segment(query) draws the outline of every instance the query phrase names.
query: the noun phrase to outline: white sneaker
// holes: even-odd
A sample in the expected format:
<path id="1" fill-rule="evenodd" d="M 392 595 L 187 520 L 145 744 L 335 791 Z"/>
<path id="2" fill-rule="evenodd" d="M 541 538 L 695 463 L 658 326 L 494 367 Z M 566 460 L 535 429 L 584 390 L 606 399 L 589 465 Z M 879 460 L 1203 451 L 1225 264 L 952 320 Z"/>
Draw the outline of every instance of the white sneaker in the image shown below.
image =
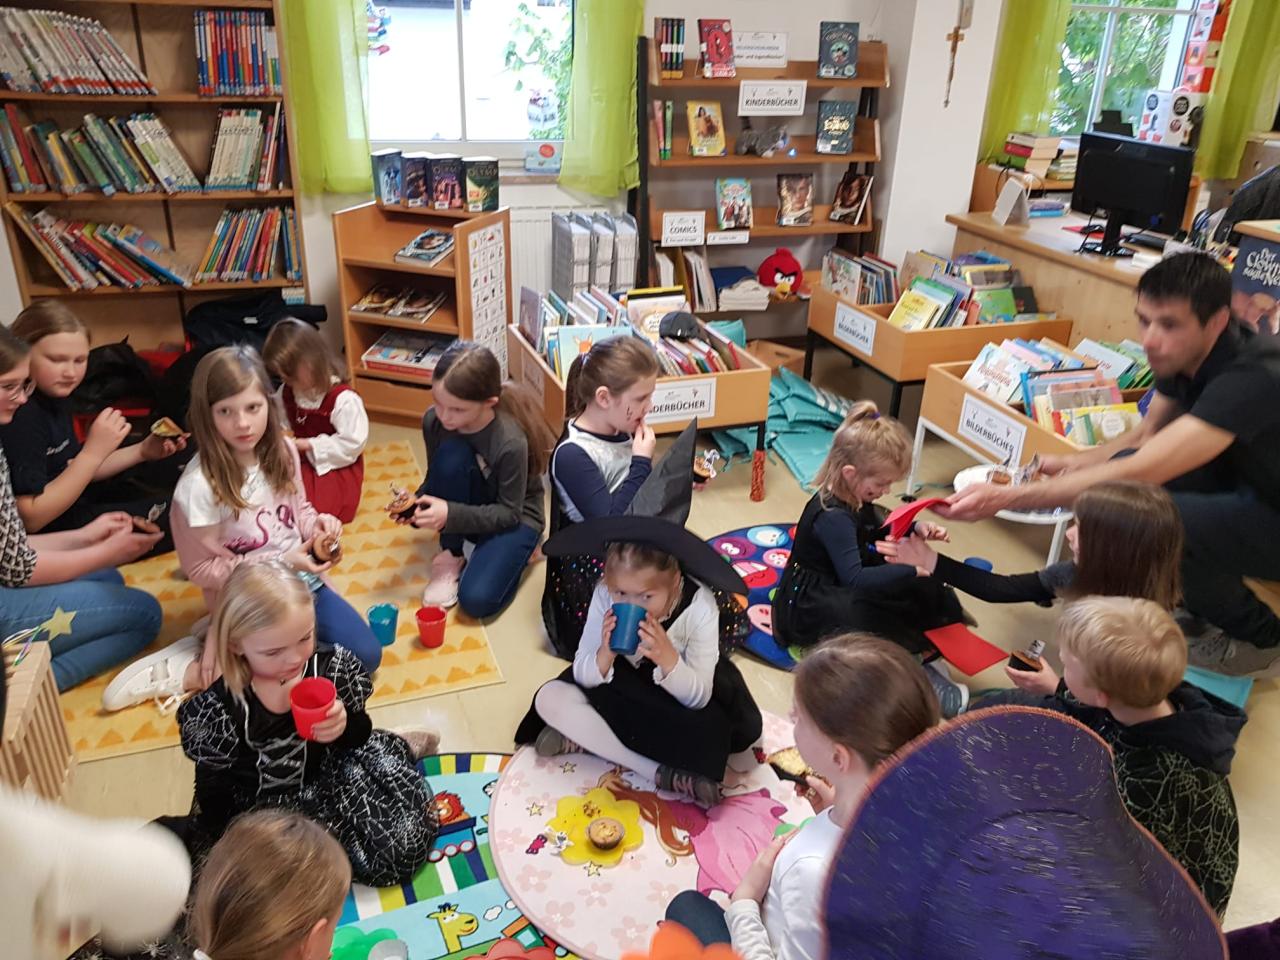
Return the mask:
<path id="1" fill-rule="evenodd" d="M 185 694 L 184 679 L 187 669 L 200 655 L 200 642 L 195 636 L 187 636 L 127 666 L 114 677 L 103 692 L 103 709 L 109 713 L 154 699 L 165 714 L 176 708 Z"/>
<path id="2" fill-rule="evenodd" d="M 435 606 L 447 609 L 456 605 L 458 601 L 458 590 L 461 573 L 465 566 L 465 558 L 457 556 L 448 551 L 440 551 L 432 561 L 431 568 L 431 579 L 422 594 L 422 605 L 427 606 Z"/>

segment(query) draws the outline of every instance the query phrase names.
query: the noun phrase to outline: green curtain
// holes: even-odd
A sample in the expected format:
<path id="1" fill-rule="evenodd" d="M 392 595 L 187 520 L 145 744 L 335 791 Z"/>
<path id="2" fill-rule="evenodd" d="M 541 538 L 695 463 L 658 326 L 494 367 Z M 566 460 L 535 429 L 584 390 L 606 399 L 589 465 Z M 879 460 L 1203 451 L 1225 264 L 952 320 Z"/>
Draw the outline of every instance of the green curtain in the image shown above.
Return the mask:
<path id="1" fill-rule="evenodd" d="M 1280 4 L 1275 0 L 1234 0 L 1211 93 L 1206 102 L 1196 161 L 1196 169 L 1205 179 L 1232 179 L 1236 177 L 1246 141 L 1251 133 L 1270 129 L 1275 115 L 1280 65 Z"/>
<path id="2" fill-rule="evenodd" d="M 644 11 L 644 0 L 576 0 L 574 16 L 574 52 L 560 184 L 604 197 L 612 197 L 639 184 L 639 163 L 637 142 L 636 39 L 641 35 Z"/>
<path id="3" fill-rule="evenodd" d="M 283 7 L 288 96 L 302 191 L 309 193 L 367 193 L 372 189 L 367 116 L 367 21 L 363 0 L 284 0 Z"/>
<path id="4" fill-rule="evenodd" d="M 1052 93 L 1056 86 L 1061 65 L 1061 53 L 1071 8 L 1069 0 L 1009 0 L 1004 5 L 981 142 L 981 159 L 989 160 L 1000 156 L 1008 133 L 1019 130 L 1047 132 L 1052 106 Z"/>

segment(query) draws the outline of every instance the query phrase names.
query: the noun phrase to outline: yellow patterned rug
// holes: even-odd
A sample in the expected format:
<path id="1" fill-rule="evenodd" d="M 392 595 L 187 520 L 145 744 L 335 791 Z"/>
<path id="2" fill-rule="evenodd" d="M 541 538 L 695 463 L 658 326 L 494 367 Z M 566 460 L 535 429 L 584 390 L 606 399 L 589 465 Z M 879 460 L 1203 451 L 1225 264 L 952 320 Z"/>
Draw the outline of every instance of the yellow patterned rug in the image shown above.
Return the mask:
<path id="1" fill-rule="evenodd" d="M 372 445 L 365 453 L 365 483 L 360 510 L 343 535 L 344 558 L 330 575 L 336 589 L 361 612 L 380 602 L 394 602 L 400 610 L 396 644 L 385 649 L 370 706 L 384 705 L 500 683 L 503 679 L 483 626 L 454 609 L 449 614 L 444 647 L 429 651 L 418 645 L 414 617 L 436 542 L 430 533 L 395 526 L 383 511 L 391 483 L 415 489 L 423 474 L 407 442 Z M 106 674 L 61 695 L 61 705 L 80 762 L 120 756 L 171 746 L 180 742 L 175 716 L 163 716 L 152 703 L 144 704 L 110 715 L 101 711 L 101 694 L 112 674 Z M 164 624 L 155 649 L 189 633 L 191 625 L 206 612 L 201 590 L 178 576 L 177 555 L 170 553 L 122 568 L 127 583 L 154 594 L 164 609 Z"/>

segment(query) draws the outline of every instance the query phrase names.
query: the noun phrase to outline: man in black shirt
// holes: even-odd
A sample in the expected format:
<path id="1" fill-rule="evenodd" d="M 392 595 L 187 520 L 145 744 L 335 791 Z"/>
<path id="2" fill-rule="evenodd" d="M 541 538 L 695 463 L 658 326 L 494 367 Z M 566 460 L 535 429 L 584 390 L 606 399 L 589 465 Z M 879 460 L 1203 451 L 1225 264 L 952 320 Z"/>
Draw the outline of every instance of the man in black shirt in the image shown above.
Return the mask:
<path id="1" fill-rule="evenodd" d="M 1094 484 L 1117 479 L 1165 484 L 1180 509 L 1186 534 L 1183 570 L 1184 602 L 1190 612 L 1219 628 L 1191 643 L 1192 661 L 1224 673 L 1264 675 L 1280 671 L 1280 619 L 1242 582 L 1244 577 L 1280 580 L 1280 342 L 1244 327 L 1230 316 L 1231 276 L 1207 254 L 1189 253 L 1170 257 L 1148 270 L 1139 281 L 1136 313 L 1146 355 L 1156 378 L 1156 391 L 1142 424 L 1121 438 L 1075 455 L 1045 458 L 1046 481 L 1022 486 L 976 485 L 952 496 L 946 513 L 951 519 L 974 520 L 992 516 L 999 510 L 1069 506 L 1077 494 Z"/>

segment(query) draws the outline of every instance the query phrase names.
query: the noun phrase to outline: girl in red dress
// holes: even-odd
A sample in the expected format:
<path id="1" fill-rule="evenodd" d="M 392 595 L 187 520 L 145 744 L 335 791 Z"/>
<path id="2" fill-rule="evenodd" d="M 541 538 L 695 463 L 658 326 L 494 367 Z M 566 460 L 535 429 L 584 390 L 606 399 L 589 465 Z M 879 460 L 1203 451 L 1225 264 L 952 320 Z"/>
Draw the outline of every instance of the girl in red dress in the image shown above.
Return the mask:
<path id="1" fill-rule="evenodd" d="M 301 458 L 302 475 L 307 497 L 319 512 L 331 514 L 346 524 L 354 518 L 360 501 L 364 469 L 363 452 L 369 436 L 368 418 L 361 397 L 345 383 L 339 365 L 318 330 L 309 324 L 292 318 L 277 323 L 272 329 L 264 346 L 263 359 L 272 375 L 284 381 L 280 397 Z"/>

